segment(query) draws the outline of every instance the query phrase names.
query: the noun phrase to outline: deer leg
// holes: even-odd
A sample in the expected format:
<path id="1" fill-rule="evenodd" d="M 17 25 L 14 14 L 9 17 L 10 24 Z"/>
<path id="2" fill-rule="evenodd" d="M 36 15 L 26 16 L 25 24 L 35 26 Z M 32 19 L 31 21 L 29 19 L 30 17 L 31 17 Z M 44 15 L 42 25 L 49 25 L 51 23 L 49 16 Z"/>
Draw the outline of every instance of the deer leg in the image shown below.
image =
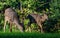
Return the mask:
<path id="1" fill-rule="evenodd" d="M 22 24 L 21 24 L 16 20 L 14 20 L 14 23 L 21 32 L 23 32 L 23 28 Z"/>
<path id="2" fill-rule="evenodd" d="M 18 28 L 21 32 L 23 32 L 23 28 L 21 24 L 15 23 Z"/>
<path id="3" fill-rule="evenodd" d="M 4 28 L 4 33 L 6 28 L 6 23 L 7 21 L 5 19 Z"/>
<path id="4" fill-rule="evenodd" d="M 16 31 L 17 26 L 15 24 L 15 33 Z"/>
<path id="5" fill-rule="evenodd" d="M 20 31 L 23 32 L 23 27 L 20 25 L 17 26 Z"/>
<path id="6" fill-rule="evenodd" d="M 41 24 L 38 24 L 41 29 L 41 33 L 43 33 L 44 32 Z"/>
<path id="7" fill-rule="evenodd" d="M 10 21 L 10 32 L 12 32 L 12 23 Z"/>

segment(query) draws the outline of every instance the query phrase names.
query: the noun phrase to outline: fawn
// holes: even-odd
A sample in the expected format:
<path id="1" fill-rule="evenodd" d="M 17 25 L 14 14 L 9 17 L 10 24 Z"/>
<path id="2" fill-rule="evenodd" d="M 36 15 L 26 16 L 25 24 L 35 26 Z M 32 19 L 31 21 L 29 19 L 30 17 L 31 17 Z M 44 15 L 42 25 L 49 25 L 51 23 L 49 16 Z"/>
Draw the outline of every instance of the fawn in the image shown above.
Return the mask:
<path id="1" fill-rule="evenodd" d="M 28 23 L 28 27 L 33 23 L 37 23 L 40 28 L 40 29 L 43 34 L 44 31 L 43 30 L 42 23 L 46 21 L 44 20 L 48 20 L 48 15 L 45 13 L 43 13 L 43 15 L 36 14 L 32 13 L 34 14 L 30 14 L 26 17 L 31 21 Z"/>
<path id="2" fill-rule="evenodd" d="M 9 7 L 10 8 L 5 9 L 5 15 L 4 13 L 5 18 L 4 27 L 4 31 L 5 33 L 6 26 L 6 22 L 10 23 L 10 32 L 12 32 L 12 24 L 14 24 L 17 28 L 18 26 L 18 28 L 22 33 L 23 31 L 23 27 L 22 23 L 19 22 L 18 14 L 14 11 L 16 10 L 13 10 L 13 9 Z"/>

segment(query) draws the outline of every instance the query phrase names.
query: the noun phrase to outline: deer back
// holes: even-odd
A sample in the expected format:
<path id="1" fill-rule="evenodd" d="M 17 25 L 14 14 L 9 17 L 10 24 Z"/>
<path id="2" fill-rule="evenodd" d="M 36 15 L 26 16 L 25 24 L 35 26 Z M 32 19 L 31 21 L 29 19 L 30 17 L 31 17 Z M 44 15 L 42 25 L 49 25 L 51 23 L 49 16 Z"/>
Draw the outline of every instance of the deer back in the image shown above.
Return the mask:
<path id="1" fill-rule="evenodd" d="M 12 8 L 8 8 L 5 10 L 5 14 L 4 14 L 6 19 L 10 21 L 15 21 L 13 20 L 18 21 L 19 20 L 18 15 Z"/>

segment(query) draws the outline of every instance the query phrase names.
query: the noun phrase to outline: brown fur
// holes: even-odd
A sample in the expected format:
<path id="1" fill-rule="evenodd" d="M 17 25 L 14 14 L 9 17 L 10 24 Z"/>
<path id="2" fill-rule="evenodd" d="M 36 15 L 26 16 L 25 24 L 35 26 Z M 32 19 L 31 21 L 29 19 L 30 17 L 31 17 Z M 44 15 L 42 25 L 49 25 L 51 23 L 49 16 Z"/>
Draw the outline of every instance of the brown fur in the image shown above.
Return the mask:
<path id="1" fill-rule="evenodd" d="M 4 31 L 5 33 L 6 24 L 7 20 L 10 24 L 10 32 L 12 32 L 12 24 L 16 25 L 21 32 L 23 32 L 23 26 L 19 23 L 19 19 L 17 14 L 12 8 L 8 8 L 6 9 L 5 10 L 5 15 L 4 13 L 5 17 L 5 21 L 4 26 Z"/>
<path id="2" fill-rule="evenodd" d="M 49 19 L 48 18 L 47 14 L 44 13 L 42 16 L 38 14 L 36 14 L 32 13 L 34 14 L 29 14 L 28 17 L 30 21 L 28 24 L 30 27 L 31 23 L 37 23 L 40 28 L 41 28 L 41 32 L 45 32 L 43 30 L 42 24 L 45 20 Z M 34 21 L 33 22 L 33 20 L 34 20 Z"/>

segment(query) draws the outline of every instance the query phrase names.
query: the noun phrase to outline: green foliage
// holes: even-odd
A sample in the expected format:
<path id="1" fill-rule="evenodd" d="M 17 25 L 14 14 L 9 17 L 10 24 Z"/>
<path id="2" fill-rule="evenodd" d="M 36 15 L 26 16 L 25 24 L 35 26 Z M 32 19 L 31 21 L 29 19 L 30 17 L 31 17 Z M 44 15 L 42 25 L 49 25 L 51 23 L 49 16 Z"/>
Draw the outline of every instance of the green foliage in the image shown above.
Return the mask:
<path id="1" fill-rule="evenodd" d="M 59 30 L 60 29 L 60 11 L 59 11 L 60 10 L 60 0 L 0 0 L 0 12 L 2 12 L 3 10 L 5 8 L 4 5 L 10 5 L 11 7 L 14 8 L 16 12 L 17 12 L 21 19 L 20 20 L 22 19 L 22 16 L 26 17 L 28 14 L 31 14 L 31 13 L 38 13 L 38 14 L 41 14 L 43 9 L 46 10 L 47 13 L 49 13 L 50 12 L 51 14 L 49 14 L 49 20 L 44 23 L 43 27 L 46 28 L 45 30 L 47 30 L 48 32 L 54 31 L 55 32 L 55 29 L 57 31 L 56 29 L 58 29 Z M 4 15 L 0 13 L 0 27 L 4 25 Z M 32 24 L 31 27 L 33 28 L 33 31 L 36 28 L 37 30 L 38 26 L 36 24 Z M 20 8 L 19 8 L 20 6 L 19 6 L 19 3 L 22 3 L 20 5 L 22 4 L 22 10 L 24 12 L 24 15 L 21 14 L 21 11 Z M 29 19 L 27 20 L 27 19 L 24 20 L 24 25 L 27 26 L 28 23 L 29 22 Z M 55 27 L 55 26 L 57 26 Z M 3 27 L 2 27 L 3 28 Z M 47 27 L 47 28 L 46 27 Z M 58 28 L 59 27 L 59 28 Z M 47 29 L 48 29 L 48 30 Z M 51 30 L 52 29 L 52 30 Z"/>

